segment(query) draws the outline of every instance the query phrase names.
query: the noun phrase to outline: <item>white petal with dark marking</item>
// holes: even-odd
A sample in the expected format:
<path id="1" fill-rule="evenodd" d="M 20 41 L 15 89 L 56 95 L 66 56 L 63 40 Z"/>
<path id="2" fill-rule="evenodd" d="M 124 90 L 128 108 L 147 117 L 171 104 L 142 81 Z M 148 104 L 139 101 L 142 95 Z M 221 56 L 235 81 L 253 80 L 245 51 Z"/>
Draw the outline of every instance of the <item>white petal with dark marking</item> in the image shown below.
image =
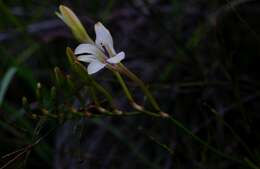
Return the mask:
<path id="1" fill-rule="evenodd" d="M 115 51 L 113 47 L 113 39 L 108 29 L 106 28 L 105 27 L 102 23 L 99 22 L 95 24 L 95 28 L 96 38 L 95 42 L 102 50 L 104 46 L 105 47 L 106 47 L 108 51 L 111 51 L 114 55 Z"/>

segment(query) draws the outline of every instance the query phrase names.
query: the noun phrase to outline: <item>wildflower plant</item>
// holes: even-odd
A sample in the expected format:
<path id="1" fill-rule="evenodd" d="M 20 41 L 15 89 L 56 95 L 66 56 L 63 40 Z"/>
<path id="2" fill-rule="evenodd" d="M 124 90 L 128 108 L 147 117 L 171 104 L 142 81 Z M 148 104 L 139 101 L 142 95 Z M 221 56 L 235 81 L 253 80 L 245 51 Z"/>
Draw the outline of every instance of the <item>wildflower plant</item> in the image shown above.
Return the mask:
<path id="1" fill-rule="evenodd" d="M 114 45 L 112 36 L 110 32 L 101 22 L 97 22 L 94 26 L 96 36 L 94 41 L 89 35 L 86 29 L 72 10 L 62 4 L 59 8 L 59 12 L 56 12 L 57 15 L 70 29 L 75 38 L 79 42 L 78 46 L 74 49 L 67 47 L 66 52 L 68 60 L 71 70 L 71 74 L 66 75 L 60 68 L 56 67 L 54 70 L 55 85 L 48 92 L 39 82 L 37 86 L 36 93 L 38 103 L 36 108 L 29 105 L 27 99 L 23 97 L 23 102 L 25 110 L 31 113 L 33 118 L 37 118 L 39 116 L 47 116 L 51 118 L 57 119 L 62 122 L 67 119 L 79 117 L 123 116 L 128 116 L 141 114 L 156 118 L 161 118 L 169 121 L 185 133 L 190 136 L 196 141 L 208 148 L 208 149 L 221 157 L 241 163 L 238 159 L 226 154 L 212 146 L 194 134 L 191 130 L 187 128 L 180 122 L 174 118 L 172 113 L 167 113 L 161 110 L 160 105 L 156 100 L 143 81 L 123 64 L 125 57 L 125 52 L 122 51 L 118 52 L 114 49 Z M 94 76 L 91 76 L 104 68 L 107 68 L 114 75 L 121 87 L 129 103 L 133 110 L 128 112 L 114 104 L 115 99 L 105 87 L 95 80 Z M 149 103 L 147 104 L 141 104 L 136 101 L 132 93 L 124 79 L 125 77 L 130 79 L 140 88 Z M 160 145 L 165 149 L 170 151 L 170 148 L 165 145 Z M 75 99 L 81 104 L 75 104 Z M 81 63 L 88 63 L 87 67 Z M 100 71 L 100 76 L 103 76 Z M 45 93 L 41 91 L 46 90 Z M 105 99 L 106 104 L 103 103 Z"/>
<path id="2" fill-rule="evenodd" d="M 145 94 L 153 107 L 158 113 L 164 116 L 167 116 L 166 113 L 161 112 L 158 104 L 143 82 L 133 73 L 126 68 L 121 62 L 125 57 L 125 53 L 122 51 L 118 53 L 115 51 L 112 36 L 110 32 L 101 22 L 97 22 L 94 27 L 96 35 L 95 41 L 91 39 L 87 32 L 83 27 L 81 23 L 74 13 L 66 6 L 61 5 L 59 8 L 61 12 L 57 12 L 57 15 L 66 23 L 80 43 L 73 52 L 69 47 L 67 54 L 72 58 L 71 61 L 74 62 L 81 67 L 85 67 L 79 62 L 85 62 L 89 63 L 86 74 L 91 75 L 106 67 L 114 73 L 122 87 L 127 97 L 134 109 L 145 111 L 144 107 L 140 105 L 135 102 L 132 95 L 124 81 L 120 74 L 122 74 L 128 77 L 138 84 Z"/>

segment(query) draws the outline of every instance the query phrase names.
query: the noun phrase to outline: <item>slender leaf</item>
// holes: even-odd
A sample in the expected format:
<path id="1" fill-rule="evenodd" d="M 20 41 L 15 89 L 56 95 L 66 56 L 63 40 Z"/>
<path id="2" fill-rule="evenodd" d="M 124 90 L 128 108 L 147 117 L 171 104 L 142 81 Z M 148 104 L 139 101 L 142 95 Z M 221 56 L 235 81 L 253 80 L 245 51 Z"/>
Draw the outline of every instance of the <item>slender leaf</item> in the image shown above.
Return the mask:
<path id="1" fill-rule="evenodd" d="M 5 74 L 1 82 L 0 87 L 0 106 L 1 106 L 4 99 L 5 94 L 11 81 L 17 70 L 15 67 L 10 67 L 12 68 L 9 68 L 7 72 Z"/>

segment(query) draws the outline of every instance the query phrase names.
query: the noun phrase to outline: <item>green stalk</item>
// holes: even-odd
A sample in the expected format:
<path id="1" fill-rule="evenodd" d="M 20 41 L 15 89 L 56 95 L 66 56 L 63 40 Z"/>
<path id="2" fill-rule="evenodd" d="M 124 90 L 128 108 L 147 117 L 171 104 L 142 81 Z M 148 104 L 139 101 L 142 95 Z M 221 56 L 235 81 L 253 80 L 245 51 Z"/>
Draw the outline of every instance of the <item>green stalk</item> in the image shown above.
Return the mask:
<path id="1" fill-rule="evenodd" d="M 100 105 L 99 101 L 97 97 L 93 86 L 90 86 L 90 92 L 92 97 L 95 104 L 95 105 L 99 106 Z"/>
<path id="2" fill-rule="evenodd" d="M 90 86 L 91 88 L 95 89 L 104 95 L 110 104 L 113 105 L 113 97 L 109 94 L 111 93 L 107 92 L 105 88 L 104 88 L 98 83 L 90 76 L 88 74 L 86 69 L 81 63 L 76 60 L 74 60 L 74 63 L 73 63 L 75 67 L 73 68 L 76 68 L 76 72 L 78 72 Z M 74 57 L 75 57 L 73 53 L 72 53 Z M 85 73 L 82 73 L 83 72 Z"/>
<path id="3" fill-rule="evenodd" d="M 113 99 L 109 92 L 107 92 L 105 88 L 104 88 L 93 79 L 91 77 L 91 83 L 95 89 L 102 93 L 107 99 L 110 104 L 113 105 Z"/>
<path id="4" fill-rule="evenodd" d="M 182 130 L 187 134 L 191 136 L 194 140 L 205 146 L 210 150 L 216 154 L 226 159 L 238 162 L 239 163 L 241 163 L 241 161 L 230 156 L 229 156 L 222 152 L 211 146 L 207 143 L 194 134 L 191 130 L 187 128 L 180 122 L 171 116 L 170 115 L 167 119 L 178 127 Z"/>
<path id="5" fill-rule="evenodd" d="M 122 87 L 124 92 L 130 103 L 133 108 L 138 111 L 146 114 L 148 114 L 151 112 L 144 110 L 144 108 L 143 107 L 135 102 L 130 91 L 129 90 L 122 77 L 120 74 L 121 73 L 116 72 L 112 70 L 115 75 L 117 78 L 119 82 Z"/>
<path id="6" fill-rule="evenodd" d="M 257 166 L 251 161 L 247 158 L 244 159 L 244 160 L 248 165 L 251 169 L 259 169 L 259 167 Z"/>
<path id="7" fill-rule="evenodd" d="M 254 153 L 253 155 L 251 151 L 250 150 L 250 149 L 243 140 L 233 129 L 219 114 L 216 110 L 207 105 L 207 106 L 216 117 L 219 121 L 223 123 L 225 127 L 226 126 L 230 131 L 232 135 L 233 133 L 233 135 L 236 139 L 244 148 L 253 159 L 254 157 Z"/>
<path id="8" fill-rule="evenodd" d="M 123 79 L 121 75 L 117 72 L 113 71 L 113 72 L 115 75 L 118 81 L 123 89 L 124 92 L 126 96 L 132 105 L 133 102 L 134 104 L 134 100 L 130 92 Z"/>
<path id="9" fill-rule="evenodd" d="M 136 75 L 126 68 L 123 64 L 119 64 L 120 71 L 130 78 L 132 80 L 138 84 L 141 89 L 147 97 L 149 101 L 152 105 L 156 111 L 161 112 L 160 108 L 158 104 L 150 92 L 145 85 L 143 81 L 139 79 Z"/>
<path id="10" fill-rule="evenodd" d="M 171 116 L 167 114 L 167 117 L 165 117 L 161 116 L 156 113 L 153 113 L 148 111 L 144 111 L 144 113 L 150 116 L 158 118 L 164 118 L 168 119 L 168 120 L 179 128 L 185 133 L 190 136 L 196 141 L 201 144 L 205 146 L 210 150 L 216 154 L 226 159 L 234 161 L 238 163 L 242 163 L 241 160 L 235 158 L 225 154 L 225 153 L 222 152 L 211 146 L 206 142 L 204 141 L 193 133 L 190 129 L 186 128 L 183 124 Z"/>

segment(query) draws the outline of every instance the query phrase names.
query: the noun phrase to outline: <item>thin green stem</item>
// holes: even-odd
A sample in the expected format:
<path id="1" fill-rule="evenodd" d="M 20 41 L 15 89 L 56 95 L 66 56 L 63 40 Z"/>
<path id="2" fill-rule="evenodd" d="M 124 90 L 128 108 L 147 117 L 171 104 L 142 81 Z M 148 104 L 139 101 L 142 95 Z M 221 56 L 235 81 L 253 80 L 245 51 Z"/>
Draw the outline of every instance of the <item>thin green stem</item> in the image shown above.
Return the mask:
<path id="1" fill-rule="evenodd" d="M 91 77 L 88 74 L 86 69 L 82 64 L 75 60 L 74 62 L 76 70 L 84 79 L 88 84 L 89 85 L 94 89 L 95 89 L 104 95 L 110 104 L 113 105 L 113 97 L 109 94 L 111 93 L 107 92 L 105 88 L 104 88 Z"/>
<path id="2" fill-rule="evenodd" d="M 135 101 L 134 100 L 130 92 L 123 79 L 121 75 L 117 72 L 113 71 L 113 72 L 115 75 L 118 81 L 123 89 L 124 92 L 126 96 L 130 102 L 131 104 Z"/>
<path id="3" fill-rule="evenodd" d="M 100 92 L 103 93 L 103 94 L 107 99 L 110 104 L 113 105 L 113 99 L 111 95 L 109 95 L 111 94 L 107 92 L 105 88 L 104 88 L 93 79 L 91 77 L 91 82 L 92 84 L 95 88 L 96 89 Z"/>
<path id="4" fill-rule="evenodd" d="M 230 160 L 240 163 L 242 162 L 240 160 L 225 154 L 225 153 L 222 152 L 213 147 L 194 134 L 191 130 L 187 128 L 180 122 L 173 117 L 168 114 L 167 113 L 167 117 L 163 117 L 163 116 L 156 114 L 158 113 L 154 113 L 147 111 L 143 110 L 145 111 L 142 112 L 150 116 L 158 118 L 164 118 L 168 119 L 168 120 L 179 128 L 183 131 L 188 135 L 190 136 L 196 141 L 205 146 L 210 150 L 216 154 L 226 159 Z"/>
<path id="5" fill-rule="evenodd" d="M 120 73 L 113 71 L 117 78 L 119 82 L 123 89 L 126 96 L 130 102 L 130 103 L 134 109 L 145 114 L 151 115 L 154 116 L 158 116 L 158 117 L 161 115 L 154 113 L 153 113 L 144 109 L 144 108 L 135 102 L 130 92 L 123 79 L 121 75 L 120 74 Z"/>
<path id="6" fill-rule="evenodd" d="M 244 160 L 248 165 L 251 169 L 259 169 L 259 167 L 257 166 L 251 161 L 247 158 L 244 159 Z"/>
<path id="7" fill-rule="evenodd" d="M 90 86 L 90 90 L 91 96 L 92 97 L 95 104 L 95 105 L 99 106 L 100 104 L 95 92 L 95 90 L 93 86 Z"/>
<path id="8" fill-rule="evenodd" d="M 96 107 L 103 110 L 99 112 L 102 114 L 93 114 L 91 113 L 90 117 L 110 117 L 108 116 L 113 117 L 117 117 L 132 116 L 140 115 L 142 113 L 140 112 L 121 112 L 121 113 L 110 111 L 102 107 Z M 71 111 L 72 113 L 81 117 L 87 116 L 86 115 L 86 114 L 82 112 L 76 111 Z"/>
<path id="9" fill-rule="evenodd" d="M 147 115 L 158 118 L 163 116 L 159 115 L 161 114 L 151 112 L 146 110 L 138 110 L 141 112 Z"/>
<path id="10" fill-rule="evenodd" d="M 252 158 L 254 157 L 254 156 L 247 145 L 246 144 L 243 140 L 233 129 L 219 114 L 216 110 L 207 105 L 207 106 L 210 110 L 216 117 L 219 121 L 223 123 L 230 131 L 236 139 L 245 149 Z"/>
<path id="11" fill-rule="evenodd" d="M 148 138 L 149 136 L 149 140 L 150 139 L 160 146 L 160 147 L 168 152 L 173 156 L 174 154 L 174 150 L 167 145 L 163 143 L 162 143 L 154 137 L 145 132 L 143 132 Z"/>
<path id="12" fill-rule="evenodd" d="M 228 155 L 227 155 L 224 153 L 211 146 L 206 142 L 201 139 L 193 133 L 190 129 L 186 128 L 183 124 L 171 116 L 170 115 L 167 119 L 178 127 L 187 134 L 189 135 L 195 140 L 201 144 L 205 146 L 210 150 L 216 154 L 224 158 L 241 163 L 241 161 Z"/>
<path id="13" fill-rule="evenodd" d="M 148 89 L 145 85 L 143 81 L 139 79 L 136 75 L 126 68 L 123 64 L 119 64 L 120 71 L 130 78 L 132 80 L 136 82 L 142 90 L 147 97 L 150 102 L 156 111 L 160 112 L 161 111 L 159 106 L 158 104 Z"/>

